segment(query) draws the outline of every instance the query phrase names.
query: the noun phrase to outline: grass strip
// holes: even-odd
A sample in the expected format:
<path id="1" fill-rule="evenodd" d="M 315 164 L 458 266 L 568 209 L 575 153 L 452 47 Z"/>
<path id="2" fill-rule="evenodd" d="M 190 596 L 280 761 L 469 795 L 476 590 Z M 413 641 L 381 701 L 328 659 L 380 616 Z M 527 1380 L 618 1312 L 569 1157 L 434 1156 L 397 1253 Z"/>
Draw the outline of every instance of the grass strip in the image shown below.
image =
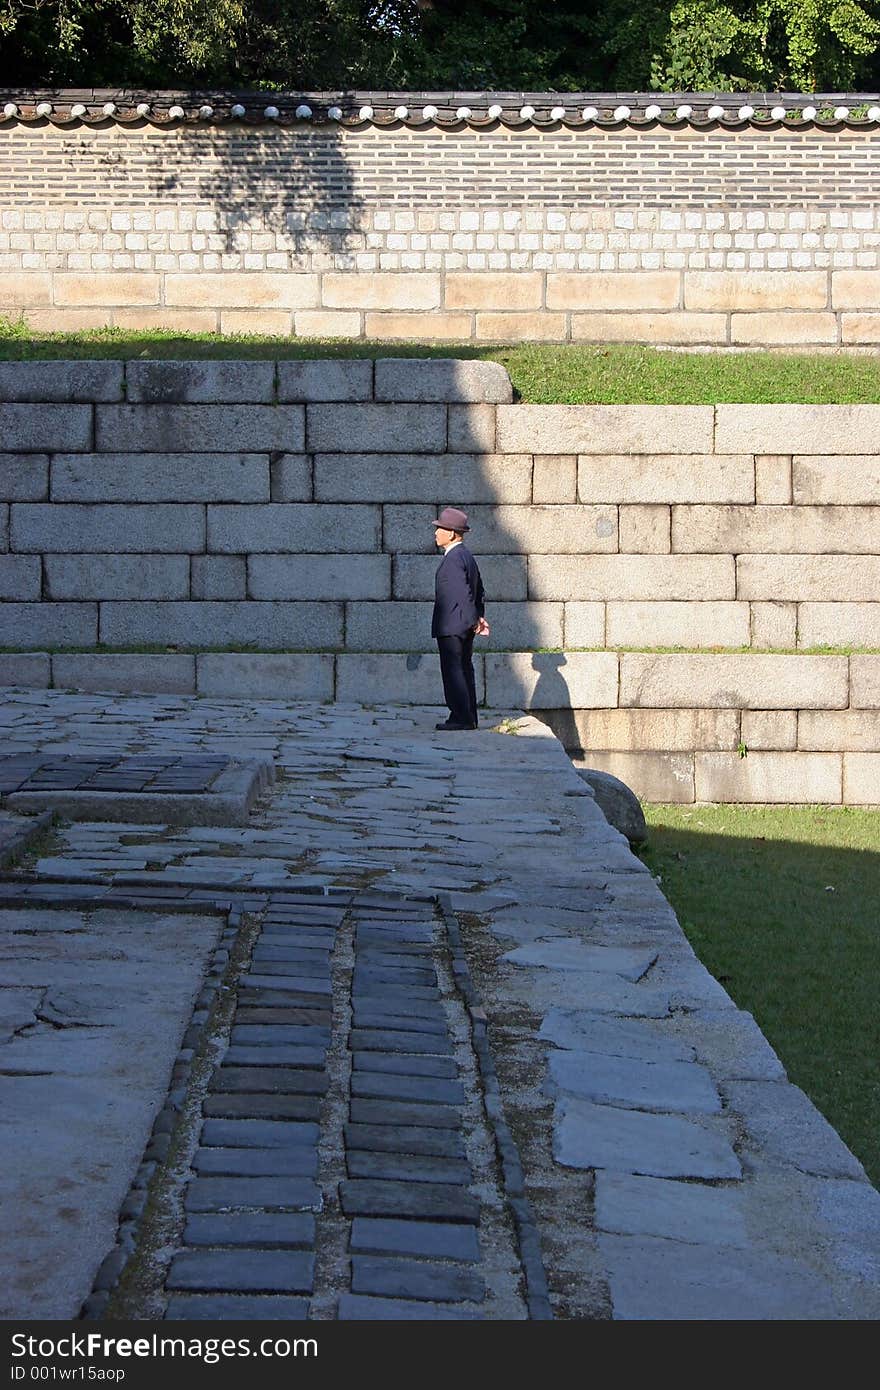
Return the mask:
<path id="1" fill-rule="evenodd" d="M 864 1165 L 873 1184 L 880 1185 L 880 1003 L 877 966 L 878 932 L 880 925 L 880 812 L 855 808 L 646 805 L 651 841 L 642 855 L 675 910 L 694 951 L 742 1009 L 751 1012 L 780 1057 L 792 1081 L 805 1091 Z"/>
<path id="2" fill-rule="evenodd" d="M 710 404 L 719 403 L 880 403 L 880 355 L 840 351 L 826 353 L 671 351 L 640 345 L 501 345 L 394 343 L 357 340 L 314 340 L 252 335 L 185 334 L 160 330 L 128 331 L 109 327 L 76 333 L 37 333 L 23 320 L 0 319 L 0 360 L 97 359 L 202 359 L 283 360 L 398 357 L 479 359 L 501 362 L 508 370 L 518 399 L 526 403 Z"/>

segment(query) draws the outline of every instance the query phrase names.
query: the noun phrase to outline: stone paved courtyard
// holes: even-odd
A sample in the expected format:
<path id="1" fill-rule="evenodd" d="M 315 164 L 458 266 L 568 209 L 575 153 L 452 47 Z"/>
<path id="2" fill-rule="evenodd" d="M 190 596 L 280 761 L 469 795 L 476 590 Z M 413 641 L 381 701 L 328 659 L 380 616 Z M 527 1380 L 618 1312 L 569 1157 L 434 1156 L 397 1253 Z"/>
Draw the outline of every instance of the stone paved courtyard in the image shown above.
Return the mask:
<path id="1" fill-rule="evenodd" d="M 0 708 L 0 771 L 59 787 L 91 780 L 93 793 L 199 793 L 226 764 L 274 766 L 244 824 L 62 818 L 0 880 L 0 1091 L 3 1192 L 26 1217 L 0 1233 L 9 1317 L 120 1314 L 146 1318 L 874 1318 L 880 1315 L 880 1198 L 849 1151 L 786 1074 L 759 1030 L 698 963 L 657 884 L 602 815 L 559 744 L 541 723 L 515 712 L 494 712 L 473 737 L 436 734 L 433 710 L 163 696 L 125 697 L 5 690 Z M 50 1096 L 76 1095 L 74 1135 Z M 126 1097 L 126 1124 L 106 1123 L 107 1101 Z"/>

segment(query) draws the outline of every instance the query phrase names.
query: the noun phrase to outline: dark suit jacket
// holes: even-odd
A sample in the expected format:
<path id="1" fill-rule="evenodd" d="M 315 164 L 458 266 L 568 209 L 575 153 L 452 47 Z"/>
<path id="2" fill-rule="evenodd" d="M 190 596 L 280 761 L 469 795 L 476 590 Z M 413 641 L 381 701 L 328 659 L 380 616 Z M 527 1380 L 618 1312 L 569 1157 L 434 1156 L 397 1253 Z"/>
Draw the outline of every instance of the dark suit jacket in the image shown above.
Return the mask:
<path id="1" fill-rule="evenodd" d="M 435 580 L 435 599 L 431 632 L 432 636 L 464 636 L 474 628 L 478 620 L 484 613 L 484 590 L 476 560 L 463 543 L 446 552 L 437 570 Z"/>

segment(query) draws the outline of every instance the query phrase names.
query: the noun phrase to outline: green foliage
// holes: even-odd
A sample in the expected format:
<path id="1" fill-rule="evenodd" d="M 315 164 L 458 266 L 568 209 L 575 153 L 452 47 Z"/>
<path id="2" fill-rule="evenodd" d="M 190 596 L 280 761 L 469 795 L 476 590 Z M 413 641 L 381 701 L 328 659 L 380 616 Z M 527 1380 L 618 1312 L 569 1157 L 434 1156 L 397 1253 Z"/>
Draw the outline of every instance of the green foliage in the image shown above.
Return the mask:
<path id="1" fill-rule="evenodd" d="M 608 0 L 602 5 L 564 0 L 546 7 L 515 0 L 319 0 L 41 0 L 0 0 L 0 80 L 17 85 L 111 85 L 261 87 L 268 89 L 423 88 L 539 90 L 839 90 L 880 85 L 880 0 L 643 0 Z"/>

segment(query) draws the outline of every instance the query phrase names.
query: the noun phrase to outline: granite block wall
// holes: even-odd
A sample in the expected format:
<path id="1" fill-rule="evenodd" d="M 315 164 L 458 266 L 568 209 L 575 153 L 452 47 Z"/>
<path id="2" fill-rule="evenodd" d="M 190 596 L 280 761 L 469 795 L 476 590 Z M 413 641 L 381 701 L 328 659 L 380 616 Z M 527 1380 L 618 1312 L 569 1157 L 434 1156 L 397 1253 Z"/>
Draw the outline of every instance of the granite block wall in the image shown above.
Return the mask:
<path id="1" fill-rule="evenodd" d="M 29 362 L 0 366 L 0 683 L 437 704 L 441 685 L 429 633 L 434 569 L 432 519 L 446 502 L 466 506 L 487 590 L 492 633 L 478 657 L 481 695 L 491 707 L 537 709 L 573 750 L 579 748 L 651 799 L 880 803 L 880 406 L 525 406 L 513 404 L 507 374 L 493 362 L 387 360 L 317 362 Z"/>

